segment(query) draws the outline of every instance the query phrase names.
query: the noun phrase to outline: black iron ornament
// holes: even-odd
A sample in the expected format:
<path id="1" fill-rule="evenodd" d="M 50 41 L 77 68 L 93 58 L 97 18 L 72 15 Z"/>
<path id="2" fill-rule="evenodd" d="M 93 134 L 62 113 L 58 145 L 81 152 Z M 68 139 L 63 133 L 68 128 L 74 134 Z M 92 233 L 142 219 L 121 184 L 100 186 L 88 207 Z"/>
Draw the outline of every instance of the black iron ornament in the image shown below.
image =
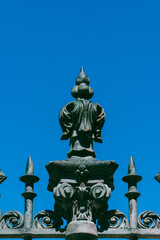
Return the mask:
<path id="1" fill-rule="evenodd" d="M 27 165 L 26 168 L 26 174 L 20 177 L 20 180 L 25 183 L 25 192 L 21 194 L 25 199 L 25 209 L 24 224 L 24 228 L 30 228 L 32 227 L 32 223 L 33 207 L 33 200 L 37 195 L 33 190 L 33 184 L 39 181 L 39 179 L 38 177 L 34 175 L 33 162 L 31 156 L 28 159 Z"/>
<path id="2" fill-rule="evenodd" d="M 102 161 L 94 159 L 96 155 L 93 149 L 93 141 L 102 143 L 101 135 L 101 131 L 105 121 L 105 115 L 104 110 L 98 103 L 94 103 L 88 100 L 93 96 L 94 91 L 89 85 L 90 80 L 89 79 L 83 68 L 81 70 L 76 80 L 76 86 L 71 89 L 72 96 L 76 98 L 76 101 L 71 102 L 62 108 L 59 115 L 59 119 L 63 132 L 61 140 L 65 140 L 70 138 L 70 151 L 66 160 L 50 162 L 46 167 L 49 174 L 49 179 L 48 190 L 52 192 L 55 199 L 55 203 L 54 207 L 56 216 L 66 219 L 68 223 L 66 233 L 66 239 L 79 238 L 79 234 L 77 235 L 76 229 L 79 229 L 79 232 L 86 237 L 86 235 L 93 239 L 98 238 L 96 224 L 97 223 L 101 231 L 107 229 L 109 225 L 108 224 L 107 212 L 108 208 L 108 201 L 114 188 L 113 181 L 113 175 L 119 165 L 114 161 Z M 87 225 L 88 233 L 84 232 Z"/>
<path id="3" fill-rule="evenodd" d="M 128 175 L 122 178 L 128 185 L 128 191 L 125 196 L 129 199 L 129 221 L 124 213 L 115 209 L 108 211 L 109 200 L 114 189 L 114 181 L 113 177 L 118 165 L 115 161 L 102 161 L 95 159 L 96 154 L 93 149 L 93 141 L 102 143 L 101 133 L 105 120 L 105 115 L 104 110 L 98 103 L 94 103 L 89 100 L 93 95 L 94 91 L 89 85 L 90 81 L 87 75 L 82 68 L 76 80 L 76 86 L 72 89 L 71 94 L 76 100 L 65 105 L 60 112 L 59 117 L 60 124 L 62 128 L 62 140 L 70 139 L 70 151 L 68 154 L 68 159 L 50 162 L 46 166 L 49 176 L 48 190 L 54 195 L 54 209 L 39 211 L 33 218 L 33 200 L 36 196 L 34 189 L 34 183 L 38 182 L 39 178 L 34 175 L 32 157 L 28 158 L 26 170 L 26 174 L 19 178 L 25 185 L 25 191 L 22 195 L 25 200 L 25 206 L 24 217 L 19 211 L 9 211 L 3 214 L 0 213 L 0 238 L 23 238 L 27 240 L 34 238 L 64 238 L 67 240 L 80 240 L 81 238 L 93 240 L 97 240 L 97 238 L 123 238 L 135 240 L 139 238 L 154 239 L 160 239 L 160 216 L 156 213 L 152 211 L 144 211 L 137 216 L 137 200 L 140 194 L 137 190 L 137 183 L 142 180 L 141 176 L 137 175 L 133 157 L 129 159 Z M 0 169 L 0 184 L 7 178 Z M 158 173 L 155 178 L 160 183 L 160 174 Z"/>
<path id="4" fill-rule="evenodd" d="M 89 85 L 90 81 L 83 68 L 83 66 L 76 80 L 76 86 L 72 88 L 71 92 L 72 96 L 76 98 L 76 101 L 71 102 L 64 106 L 60 112 L 59 117 L 60 124 L 62 128 L 63 132 L 61 140 L 65 140 L 70 138 L 70 152 L 67 154 L 69 158 L 73 156 L 84 157 L 88 156 L 97 157 L 93 149 L 93 141 L 97 142 L 102 143 L 101 135 L 101 131 L 105 121 L 105 115 L 104 110 L 98 103 L 94 103 L 88 100 L 92 97 L 94 93 L 93 89 Z"/>
<path id="5" fill-rule="evenodd" d="M 140 195 L 140 194 L 137 190 L 137 182 L 141 181 L 142 179 L 142 177 L 136 174 L 136 169 L 134 161 L 132 156 L 131 156 L 129 161 L 128 170 L 128 175 L 124 177 L 123 178 L 122 180 L 127 183 L 128 183 L 128 193 L 125 194 L 129 201 L 129 219 L 130 227 L 132 228 L 136 228 L 137 226 L 137 199 Z"/>

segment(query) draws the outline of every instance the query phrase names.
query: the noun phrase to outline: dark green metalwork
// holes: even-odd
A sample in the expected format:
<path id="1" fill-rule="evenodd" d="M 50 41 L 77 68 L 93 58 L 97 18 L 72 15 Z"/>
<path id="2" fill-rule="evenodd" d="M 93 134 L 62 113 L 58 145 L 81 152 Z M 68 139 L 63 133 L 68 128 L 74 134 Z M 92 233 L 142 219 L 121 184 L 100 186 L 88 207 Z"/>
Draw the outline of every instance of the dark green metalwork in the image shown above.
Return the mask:
<path id="1" fill-rule="evenodd" d="M 70 138 L 70 152 L 67 154 L 69 158 L 73 156 L 85 157 L 88 156 L 97 157 L 93 149 L 93 140 L 96 142 L 102 143 L 101 135 L 101 131 L 105 121 L 105 115 L 104 110 L 98 103 L 94 103 L 88 100 L 93 96 L 94 91 L 89 85 L 90 80 L 84 71 L 83 66 L 76 80 L 76 86 L 71 89 L 72 96 L 77 100 L 69 103 L 61 109 L 59 116 L 60 125 L 61 125 L 63 133 L 61 139 L 61 140 L 65 140 Z"/>
<path id="2" fill-rule="evenodd" d="M 76 86 L 72 88 L 71 92 L 72 96 L 76 98 L 76 101 L 71 102 L 62 108 L 59 115 L 59 119 L 63 132 L 61 139 L 65 140 L 70 138 L 70 152 L 67 154 L 69 159 L 58 161 L 50 162 L 46 167 L 49 174 L 49 179 L 48 190 L 53 192 L 55 200 L 54 208 L 56 216 L 62 217 L 67 220 L 66 239 L 71 240 L 74 238 L 79 239 L 79 232 L 85 239 L 89 238 L 93 240 L 97 239 L 97 231 L 96 222 L 101 231 L 107 229 L 109 226 L 109 215 L 107 214 L 108 206 L 108 201 L 114 188 L 113 183 L 113 175 L 119 165 L 114 161 L 101 161 L 95 159 L 96 155 L 93 149 L 93 141 L 102 143 L 101 135 L 101 131 L 105 121 L 105 115 L 104 110 L 98 103 L 94 103 L 88 100 L 93 96 L 94 92 L 93 90 L 89 85 L 90 80 L 82 68 L 76 80 Z"/>
<path id="3" fill-rule="evenodd" d="M 19 211 L 9 211 L 0 216 L 0 238 L 24 238 L 24 240 L 30 240 L 33 238 L 64 238 L 67 240 L 79 240 L 82 238 L 92 240 L 97 240 L 98 237 L 103 238 L 126 238 L 132 240 L 137 240 L 138 238 L 153 239 L 160 239 L 160 216 L 156 213 L 152 211 L 142 211 L 137 218 L 137 198 L 141 195 L 137 190 L 137 183 L 143 178 L 136 174 L 136 167 L 132 156 L 129 161 L 128 175 L 123 177 L 123 181 L 128 183 L 128 191 L 125 196 L 129 199 L 129 223 L 125 214 L 120 211 L 115 209 L 108 211 L 108 204 L 111 194 L 114 189 L 114 181 L 113 177 L 118 165 L 115 161 L 102 161 L 95 159 L 95 153 L 93 149 L 93 141 L 102 142 L 101 136 L 101 132 L 105 119 L 105 114 L 103 109 L 98 103 L 94 103 L 88 100 L 93 96 L 94 92 L 89 85 L 90 80 L 82 68 L 76 80 L 76 85 L 71 92 L 72 96 L 76 98 L 76 101 L 71 102 L 64 106 L 60 112 L 59 118 L 63 133 L 61 139 L 65 140 L 70 138 L 70 151 L 68 154 L 68 159 L 50 162 L 46 166 L 49 176 L 48 190 L 52 192 L 55 199 L 54 210 L 43 210 L 37 213 L 32 220 L 33 208 L 33 200 L 36 195 L 33 190 L 34 183 L 39 181 L 38 177 L 34 175 L 32 158 L 29 156 L 26 169 L 26 174 L 19 178 L 25 185 L 25 191 L 22 195 L 25 199 L 25 210 L 24 217 Z M 0 170 L 0 184 L 7 178 Z M 160 183 L 160 172 L 154 178 Z"/>
<path id="4" fill-rule="evenodd" d="M 123 181 L 127 183 L 128 183 L 128 193 L 125 194 L 125 195 L 129 200 L 129 219 L 130 227 L 133 228 L 137 228 L 137 199 L 140 195 L 140 194 L 137 190 L 137 182 L 141 181 L 142 179 L 142 177 L 136 174 L 136 169 L 134 161 L 132 156 L 131 155 L 129 162 L 128 171 L 128 175 L 124 177 L 123 176 Z"/>
<path id="5" fill-rule="evenodd" d="M 20 180 L 25 183 L 25 192 L 21 194 L 25 199 L 25 212 L 24 223 L 24 227 L 30 229 L 32 227 L 32 223 L 33 207 L 33 200 L 37 195 L 33 190 L 33 184 L 39 181 L 39 179 L 38 177 L 34 175 L 33 162 L 31 156 L 28 159 L 27 165 L 26 168 L 26 174 L 20 177 Z"/>

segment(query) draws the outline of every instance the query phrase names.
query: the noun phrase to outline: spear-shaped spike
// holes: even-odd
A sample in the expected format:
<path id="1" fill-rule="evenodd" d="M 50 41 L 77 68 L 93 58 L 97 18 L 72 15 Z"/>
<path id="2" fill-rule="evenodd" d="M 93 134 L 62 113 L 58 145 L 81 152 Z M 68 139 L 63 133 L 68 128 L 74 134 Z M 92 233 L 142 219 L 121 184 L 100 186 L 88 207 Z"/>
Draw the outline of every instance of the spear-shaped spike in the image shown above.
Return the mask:
<path id="1" fill-rule="evenodd" d="M 128 174 L 136 174 L 136 169 L 133 157 L 131 156 L 129 160 L 128 170 Z"/>
<path id="2" fill-rule="evenodd" d="M 27 176 L 29 174 L 34 174 L 34 171 L 32 158 L 33 157 L 29 156 L 28 161 L 26 167 L 26 172 Z"/>
<path id="3" fill-rule="evenodd" d="M 142 177 L 136 174 L 136 169 L 133 157 L 131 156 L 129 161 L 128 170 L 128 175 L 123 177 L 122 180 L 127 183 L 128 183 L 128 192 L 124 195 L 128 198 L 129 202 L 129 219 L 130 227 L 133 228 L 137 228 L 137 199 L 140 195 L 140 194 L 137 190 L 137 182 L 141 181 Z"/>
<path id="4" fill-rule="evenodd" d="M 37 196 L 36 193 L 34 193 L 33 189 L 34 183 L 39 181 L 39 179 L 38 177 L 34 175 L 33 162 L 31 156 L 29 156 L 26 167 L 26 174 L 20 177 L 20 180 L 25 183 L 25 191 L 22 195 L 25 199 L 25 211 L 24 224 L 24 228 L 28 228 L 27 229 L 31 228 L 32 224 L 33 205 L 33 199 Z"/>

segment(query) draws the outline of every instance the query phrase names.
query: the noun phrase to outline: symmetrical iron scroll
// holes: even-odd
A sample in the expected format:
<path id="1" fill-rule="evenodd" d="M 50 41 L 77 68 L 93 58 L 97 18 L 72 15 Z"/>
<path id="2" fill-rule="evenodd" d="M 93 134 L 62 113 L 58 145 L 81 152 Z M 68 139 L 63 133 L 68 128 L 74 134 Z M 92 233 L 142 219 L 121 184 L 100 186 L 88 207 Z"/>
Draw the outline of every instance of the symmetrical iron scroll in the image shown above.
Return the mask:
<path id="1" fill-rule="evenodd" d="M 27 228 L 26 227 L 25 221 L 29 222 L 24 218 L 22 214 L 17 211 L 9 211 L 4 214 L 0 217 L 0 238 L 24 238 L 26 236 L 44 238 L 42 237 L 49 238 L 59 237 L 64 238 L 66 234 L 66 227 L 67 225 L 56 211 L 58 212 L 58 208 L 55 203 L 55 211 L 49 210 L 43 210 L 36 214 L 31 222 L 31 227 Z M 145 211 L 140 214 L 137 219 L 137 225 L 135 228 L 131 228 L 127 218 L 125 214 L 120 211 L 116 210 L 112 210 L 108 211 L 105 207 L 105 211 L 101 213 L 96 221 L 96 217 L 94 217 L 93 223 L 97 225 L 98 235 L 101 238 L 128 238 L 129 236 L 133 236 L 141 238 L 153 238 L 155 239 L 160 238 L 160 216 L 156 213 L 152 211 Z M 95 187 L 86 188 L 86 186 L 82 184 L 74 190 L 66 183 L 62 183 L 60 187 L 57 185 L 60 190 L 56 190 L 63 196 L 68 193 L 68 199 L 73 196 L 76 192 L 84 197 L 85 195 L 90 193 L 93 197 L 94 201 L 98 199 L 103 199 L 107 192 L 107 188 L 101 183 L 92 185 Z M 78 201 L 73 201 L 74 206 L 73 210 L 78 216 L 80 223 L 91 220 L 85 211 L 77 211 L 76 208 L 78 209 Z M 89 172 L 84 166 L 79 166 L 78 171 L 77 178 L 79 182 L 86 177 Z M 30 169 L 31 171 L 31 176 L 33 176 L 33 161 L 29 157 L 26 170 L 26 175 Z M 132 157 L 129 163 L 129 174 L 135 175 L 133 168 L 135 169 L 135 165 Z M 92 210 L 89 208 L 93 204 L 89 204 L 87 209 Z M 25 216 L 27 211 L 25 211 Z M 59 172 L 56 173 L 59 175 Z"/>
<path id="2" fill-rule="evenodd" d="M 99 161 L 94 159 L 78 158 L 74 158 L 61 161 L 50 162 L 46 167 L 49 174 L 49 181 L 48 190 L 52 192 L 54 196 L 55 200 L 55 213 L 61 217 L 67 220 L 67 224 L 73 221 L 85 220 L 83 221 L 91 221 L 95 222 L 101 219 L 106 215 L 108 206 L 107 204 L 109 197 L 110 199 L 111 192 L 114 188 L 113 183 L 113 175 L 118 166 L 114 161 Z"/>
<path id="3" fill-rule="evenodd" d="M 129 225 L 128 220 L 125 214 L 120 211 L 116 210 L 110 210 L 112 211 L 108 211 L 107 214 L 107 218 L 109 226 L 107 227 L 111 228 L 115 228 L 124 229 L 129 228 Z"/>
<path id="4" fill-rule="evenodd" d="M 145 211 L 141 213 L 140 214 L 138 217 L 138 226 L 139 228 L 148 229 L 146 228 L 155 229 L 160 229 L 160 216 L 154 212 L 152 211 Z"/>
<path id="5" fill-rule="evenodd" d="M 98 237 L 103 238 L 125 238 L 133 240 L 140 238 L 147 238 L 160 239 L 160 216 L 152 211 L 143 211 L 137 218 L 137 200 L 140 194 L 137 190 L 137 183 L 142 180 L 141 176 L 136 174 L 136 169 L 133 157 L 129 159 L 128 174 L 122 180 L 128 184 L 128 191 L 125 196 L 128 198 L 129 206 L 129 221 L 124 213 L 118 210 L 108 210 L 108 205 L 111 194 L 114 189 L 114 181 L 113 176 L 119 165 L 114 161 L 102 161 L 95 159 L 96 154 L 93 149 L 93 141 L 102 143 L 101 132 L 105 119 L 104 109 L 98 103 L 94 103 L 88 100 L 93 96 L 94 92 L 89 85 L 90 80 L 82 68 L 76 80 L 76 86 L 72 89 L 71 94 L 76 100 L 65 105 L 60 112 L 59 117 L 60 124 L 63 132 L 61 140 L 70 139 L 70 151 L 68 154 L 68 159 L 50 162 L 46 166 L 49 176 L 48 190 L 54 195 L 54 210 L 43 210 L 39 212 L 33 217 L 33 199 L 37 196 L 34 190 L 34 183 L 38 182 L 39 178 L 34 174 L 32 157 L 29 157 L 26 169 L 26 174 L 19 178 L 25 185 L 25 190 L 22 195 L 25 200 L 25 207 L 24 216 L 17 211 L 9 211 L 2 215 L 0 211 L 0 238 L 23 238 L 27 240 L 34 238 L 64 238 L 67 240 L 79 240 L 84 238 L 86 240 L 97 240 Z M 0 184 L 7 178 L 0 169 Z M 160 172 L 154 177 L 160 183 Z"/>
<path id="6" fill-rule="evenodd" d="M 12 229 L 18 229 L 22 228 L 24 224 L 24 220 L 23 216 L 20 212 L 16 211 L 9 211 L 7 212 L 1 217 L 0 222 L 0 228 L 3 229 L 7 229 L 5 228 Z"/>
<path id="7" fill-rule="evenodd" d="M 62 218 L 58 217 L 54 211 L 48 210 L 43 210 L 36 214 L 34 218 L 32 227 L 36 229 L 36 228 L 38 229 L 47 228 L 51 228 L 60 229 L 60 227 L 63 223 L 63 222 Z"/>

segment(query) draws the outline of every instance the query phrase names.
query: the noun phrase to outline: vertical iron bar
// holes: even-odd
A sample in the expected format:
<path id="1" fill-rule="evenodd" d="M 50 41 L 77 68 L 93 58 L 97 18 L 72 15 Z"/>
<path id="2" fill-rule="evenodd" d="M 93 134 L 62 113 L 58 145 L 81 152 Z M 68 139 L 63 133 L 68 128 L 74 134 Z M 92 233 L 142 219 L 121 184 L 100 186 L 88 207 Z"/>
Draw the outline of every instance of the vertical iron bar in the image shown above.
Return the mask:
<path id="1" fill-rule="evenodd" d="M 25 192 L 21 194 L 25 199 L 25 209 L 24 224 L 24 228 L 29 229 L 32 227 L 32 223 L 33 207 L 33 199 L 38 195 L 32 190 L 34 190 L 33 186 L 35 182 L 38 182 L 39 180 L 39 178 L 38 177 L 34 175 L 33 162 L 31 157 L 29 157 L 28 160 L 26 168 L 26 174 L 20 177 L 20 180 L 25 183 Z M 29 237 L 25 237 L 26 240 L 30 240 L 31 239 L 30 235 Z"/>
<path id="2" fill-rule="evenodd" d="M 129 219 L 130 227 L 133 228 L 137 228 L 137 200 L 135 199 L 129 199 Z"/>
<path id="3" fill-rule="evenodd" d="M 137 228 L 137 199 L 140 195 L 140 194 L 137 190 L 137 182 L 141 181 L 142 179 L 142 177 L 136 174 L 136 169 L 134 161 L 132 156 L 131 156 L 129 161 L 128 170 L 128 175 L 124 177 L 123 178 L 122 180 L 127 183 L 128 183 L 128 192 L 124 195 L 128 198 L 129 202 L 129 220 L 130 228 Z"/>

